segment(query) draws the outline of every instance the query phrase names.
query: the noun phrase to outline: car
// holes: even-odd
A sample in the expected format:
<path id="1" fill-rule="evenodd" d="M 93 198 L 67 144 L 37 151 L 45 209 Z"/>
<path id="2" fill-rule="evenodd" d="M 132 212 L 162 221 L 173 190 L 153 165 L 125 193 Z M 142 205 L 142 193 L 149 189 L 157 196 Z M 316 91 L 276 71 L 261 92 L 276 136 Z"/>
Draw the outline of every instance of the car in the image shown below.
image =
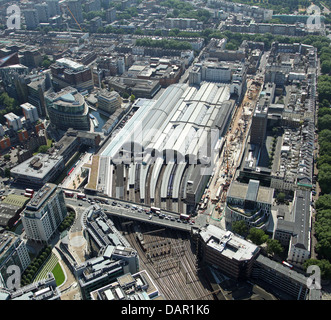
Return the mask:
<path id="1" fill-rule="evenodd" d="M 152 215 L 149 215 L 149 220 L 153 219 L 152 218 Z"/>
<path id="2" fill-rule="evenodd" d="M 80 206 L 82 206 L 82 203 L 77 204 Z"/>
<path id="3" fill-rule="evenodd" d="M 177 222 L 180 223 L 181 223 L 181 220 L 180 219 L 176 219 Z"/>
<path id="4" fill-rule="evenodd" d="M 171 219 L 167 216 L 163 218 L 166 220 L 170 220 Z"/>
<path id="5" fill-rule="evenodd" d="M 170 218 L 171 221 L 175 221 L 175 218 L 173 217 Z"/>
<path id="6" fill-rule="evenodd" d="M 118 205 L 117 204 L 117 202 L 113 201 L 112 204 L 114 206 Z"/>

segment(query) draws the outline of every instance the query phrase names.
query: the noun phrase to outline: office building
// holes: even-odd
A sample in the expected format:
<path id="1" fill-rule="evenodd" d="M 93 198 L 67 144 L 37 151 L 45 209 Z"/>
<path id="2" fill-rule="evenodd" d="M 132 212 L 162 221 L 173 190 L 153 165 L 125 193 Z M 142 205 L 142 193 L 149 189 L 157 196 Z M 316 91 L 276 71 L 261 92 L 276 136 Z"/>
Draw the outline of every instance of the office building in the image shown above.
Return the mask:
<path id="1" fill-rule="evenodd" d="M 198 257 L 206 263 L 215 267 L 228 276 L 234 279 L 246 279 L 250 277 L 253 268 L 254 262 L 259 252 L 259 247 L 233 234 L 232 232 L 221 229 L 213 225 L 207 225 L 209 226 L 194 231 L 194 236 L 199 244 L 199 250 Z"/>
<path id="2" fill-rule="evenodd" d="M 22 129 L 22 125 L 21 118 L 13 113 L 11 112 L 12 113 L 5 114 L 4 117 L 5 117 L 8 128 L 12 128 L 13 130 L 17 131 L 21 129 Z"/>
<path id="3" fill-rule="evenodd" d="M 274 238 L 280 242 L 284 247 L 288 248 L 287 259 L 291 264 L 302 266 L 305 261 L 310 258 L 311 248 L 311 224 L 312 212 L 310 204 L 311 202 L 311 194 L 310 190 L 298 190 L 295 191 L 292 210 L 287 214 L 279 214 L 275 223 Z"/>
<path id="4" fill-rule="evenodd" d="M 57 185 L 49 183 L 43 186 L 40 190 L 35 193 L 23 212 L 22 215 L 22 221 L 27 238 L 33 241 L 48 244 L 58 227 L 67 215 L 67 210 L 62 189 L 57 189 Z"/>
<path id="5" fill-rule="evenodd" d="M 110 114 L 114 113 L 116 109 L 121 107 L 122 100 L 119 94 L 115 91 L 101 90 L 97 97 L 98 101 L 98 109 L 102 110 Z"/>
<path id="6" fill-rule="evenodd" d="M 76 275 L 83 299 L 91 299 L 91 292 L 110 284 L 114 282 L 119 277 L 128 273 L 135 274 L 139 269 L 139 257 L 136 250 L 132 249 L 130 245 L 123 235 L 117 230 L 112 222 L 101 209 L 90 208 L 87 214 L 86 229 L 88 237 L 88 242 L 89 250 L 94 257 L 78 265 L 74 263 L 74 274 Z M 66 246 L 62 242 L 62 249 L 67 250 Z"/>
<path id="7" fill-rule="evenodd" d="M 52 17 L 56 16 L 61 15 L 61 11 L 60 7 L 59 2 L 58 0 L 46 0 L 46 3 L 48 7 L 50 17 Z"/>
<path id="8" fill-rule="evenodd" d="M 82 23 L 84 21 L 83 16 L 82 5 L 81 0 L 69 0 L 67 1 L 66 2 L 66 6 L 67 5 L 70 11 L 68 14 L 72 19 L 72 23 L 75 24 L 76 24 L 76 20 L 79 24 Z"/>
<path id="9" fill-rule="evenodd" d="M 308 284 L 308 280 L 306 276 L 291 269 L 283 265 L 260 254 L 256 259 L 253 268 L 251 276 L 255 283 L 262 287 L 268 290 L 276 289 L 274 293 L 279 295 L 280 291 L 284 293 L 279 297 L 284 300 L 306 300 L 309 292 Z"/>
<path id="10" fill-rule="evenodd" d="M 75 88 L 79 91 L 91 90 L 94 86 L 93 81 L 92 69 L 70 59 L 66 58 L 62 58 L 55 61 L 57 62 L 50 66 L 52 77 L 53 84 L 56 89 L 61 89 L 66 87 L 71 86 Z"/>
<path id="11" fill-rule="evenodd" d="M 39 187 L 45 184 L 45 183 L 54 181 L 63 170 L 65 165 L 62 156 L 54 156 L 46 154 L 38 154 L 32 158 L 30 158 L 11 169 L 11 177 L 12 177 L 19 182 L 29 186 L 37 186 Z"/>
<path id="12" fill-rule="evenodd" d="M 273 103 L 274 99 L 276 84 L 268 83 L 262 88 L 259 99 L 256 106 L 252 120 L 250 138 L 250 143 L 259 145 L 261 147 L 265 142 L 266 132 L 267 128 L 268 114 L 268 110 L 271 103 Z"/>
<path id="13" fill-rule="evenodd" d="M 111 23 L 115 21 L 116 19 L 116 8 L 114 7 L 112 8 L 110 8 L 106 10 L 106 19 L 107 23 Z"/>
<path id="14" fill-rule="evenodd" d="M 61 292 L 57 286 L 55 278 L 53 274 L 50 271 L 45 278 L 41 280 L 20 288 L 17 290 L 0 290 L 0 300 L 27 300 L 31 301 L 52 300 L 61 300 Z"/>
<path id="15" fill-rule="evenodd" d="M 147 271 L 144 270 L 134 274 L 129 273 L 124 275 L 117 278 L 116 281 L 108 285 L 94 291 L 90 294 L 92 300 L 151 300 L 160 297 L 158 289 L 151 278 Z"/>
<path id="16" fill-rule="evenodd" d="M 271 213 L 271 209 L 273 201 L 273 197 L 274 189 L 266 187 L 260 186 L 260 182 L 256 180 L 249 180 L 248 184 L 232 181 L 228 190 L 225 208 L 225 216 L 226 228 L 230 229 L 233 222 L 240 220 L 244 220 L 247 226 L 250 228 L 254 227 L 266 230 L 269 224 L 269 220 Z"/>
<path id="17" fill-rule="evenodd" d="M 7 283 L 8 277 L 12 276 L 12 271 L 7 267 L 13 266 L 17 266 L 20 270 L 21 275 L 27 267 L 31 261 L 27 248 L 25 244 L 19 236 L 14 233 L 7 231 L 3 232 L 5 233 L 0 233 L 0 287 L 7 288 Z"/>
<path id="18" fill-rule="evenodd" d="M 39 3 L 35 5 L 35 8 L 37 11 L 39 19 L 39 22 L 44 23 L 48 23 L 50 18 L 49 8 L 48 4 L 44 2 L 45 3 Z"/>
<path id="19" fill-rule="evenodd" d="M 26 28 L 29 30 L 34 30 L 39 27 L 39 18 L 37 9 L 26 9 L 25 11 L 24 9 L 24 13 Z"/>
<path id="20" fill-rule="evenodd" d="M 38 112 L 36 107 L 27 102 L 27 103 L 22 104 L 21 106 L 23 110 L 23 113 L 26 119 L 27 120 L 28 120 L 32 123 L 36 122 L 40 119 L 39 118 Z"/>
<path id="21" fill-rule="evenodd" d="M 90 130 L 90 119 L 88 113 L 88 106 L 84 98 L 75 88 L 71 87 L 67 87 L 58 92 L 47 92 L 45 96 L 46 104 L 50 121 L 54 125 L 58 128 L 62 130 L 66 130 L 70 128 L 81 130 Z"/>

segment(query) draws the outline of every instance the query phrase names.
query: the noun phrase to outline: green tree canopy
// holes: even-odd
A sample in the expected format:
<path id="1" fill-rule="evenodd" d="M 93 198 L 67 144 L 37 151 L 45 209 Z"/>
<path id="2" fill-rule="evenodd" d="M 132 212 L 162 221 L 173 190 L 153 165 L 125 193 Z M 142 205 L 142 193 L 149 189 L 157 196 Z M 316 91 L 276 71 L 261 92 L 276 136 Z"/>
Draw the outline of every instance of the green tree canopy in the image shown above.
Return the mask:
<path id="1" fill-rule="evenodd" d="M 244 220 L 239 220 L 232 223 L 232 230 L 233 232 L 238 234 L 242 236 L 246 236 L 247 232 L 248 232 L 248 228 Z"/>
<path id="2" fill-rule="evenodd" d="M 305 261 L 303 265 L 305 271 L 307 271 L 307 270 L 310 265 L 315 265 L 319 267 L 321 271 L 321 278 L 324 280 L 330 280 L 331 278 L 331 266 L 330 261 L 329 261 L 325 259 L 317 260 L 319 259 L 309 259 Z"/>
<path id="3" fill-rule="evenodd" d="M 249 234 L 247 238 L 253 242 L 254 244 L 259 245 L 263 244 L 264 243 L 269 239 L 268 237 L 263 230 L 256 228 L 252 228 L 249 230 Z"/>
<path id="4" fill-rule="evenodd" d="M 274 239 L 268 239 L 267 242 L 267 253 L 270 254 L 274 254 L 278 255 L 282 253 L 283 252 L 283 248 L 278 240 Z"/>

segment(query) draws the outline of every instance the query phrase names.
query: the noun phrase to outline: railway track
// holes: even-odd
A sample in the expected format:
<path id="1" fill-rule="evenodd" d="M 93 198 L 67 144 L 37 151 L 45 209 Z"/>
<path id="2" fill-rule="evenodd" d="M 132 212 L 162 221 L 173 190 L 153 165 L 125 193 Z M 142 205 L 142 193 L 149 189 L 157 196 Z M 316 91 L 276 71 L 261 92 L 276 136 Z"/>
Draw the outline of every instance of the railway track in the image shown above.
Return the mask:
<path id="1" fill-rule="evenodd" d="M 161 230 L 151 231 L 149 226 L 143 224 L 139 226 L 140 233 L 139 240 L 137 234 L 137 225 L 130 224 L 125 224 L 121 229 L 124 233 L 131 246 L 137 250 L 140 260 L 140 270 L 146 269 L 157 286 L 161 294 L 168 300 L 196 300 L 201 297 L 208 300 L 213 299 L 210 289 L 207 282 L 203 277 L 199 275 L 196 265 L 196 258 L 192 250 L 190 240 L 188 235 L 175 230 Z M 139 243 L 143 237 L 144 247 Z"/>

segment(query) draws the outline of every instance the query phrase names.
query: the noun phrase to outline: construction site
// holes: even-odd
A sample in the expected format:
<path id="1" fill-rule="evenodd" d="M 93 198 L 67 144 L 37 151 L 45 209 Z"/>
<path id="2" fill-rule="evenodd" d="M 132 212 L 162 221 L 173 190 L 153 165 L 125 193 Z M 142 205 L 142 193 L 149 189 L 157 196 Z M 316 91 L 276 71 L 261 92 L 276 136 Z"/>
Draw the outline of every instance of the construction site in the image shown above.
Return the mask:
<path id="1" fill-rule="evenodd" d="M 214 173 L 211 177 L 206 189 L 200 201 L 198 215 L 207 215 L 207 222 L 219 222 L 223 228 L 225 228 L 222 219 L 225 202 L 228 188 L 231 182 L 236 176 L 236 172 L 237 168 L 240 164 L 247 138 L 249 135 L 252 117 L 263 83 L 259 80 L 249 79 L 247 86 L 247 90 L 241 103 L 236 109 L 232 118 L 228 131 L 225 136 L 224 146 L 218 161 L 215 166 Z"/>

